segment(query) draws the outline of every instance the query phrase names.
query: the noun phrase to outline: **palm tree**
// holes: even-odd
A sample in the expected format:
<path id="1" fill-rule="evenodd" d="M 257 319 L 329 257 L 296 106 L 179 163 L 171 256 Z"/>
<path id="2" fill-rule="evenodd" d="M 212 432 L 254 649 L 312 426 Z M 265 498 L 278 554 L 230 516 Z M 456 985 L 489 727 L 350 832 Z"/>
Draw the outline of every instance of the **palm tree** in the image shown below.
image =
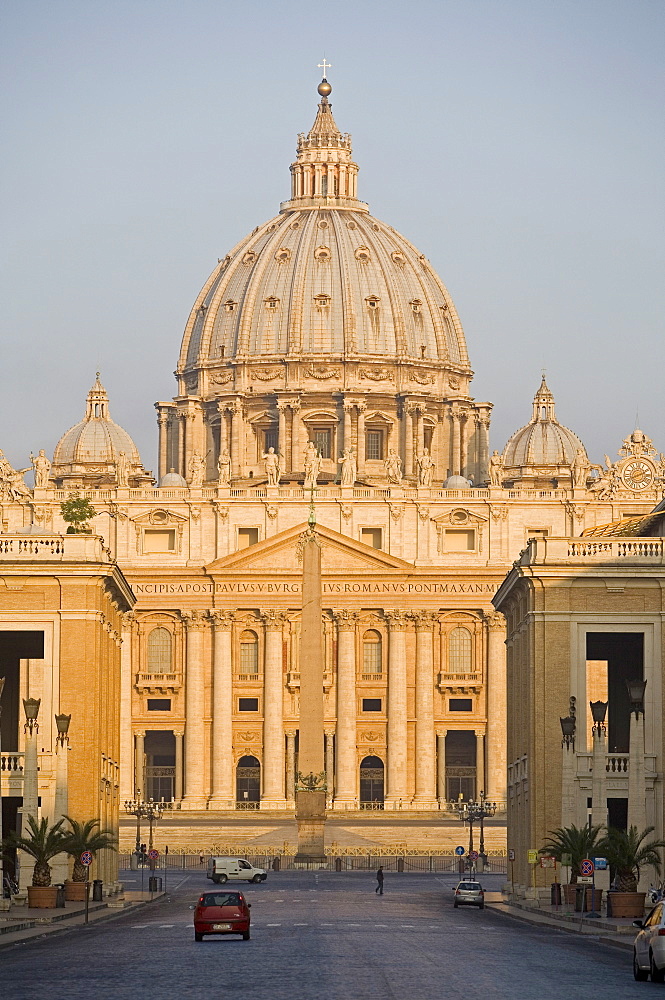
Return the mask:
<path id="1" fill-rule="evenodd" d="M 580 865 L 583 860 L 589 857 L 598 850 L 597 842 L 601 829 L 601 825 L 577 827 L 573 824 L 568 827 L 558 828 L 551 832 L 539 851 L 539 854 L 553 856 L 560 864 L 563 856 L 570 856 L 571 875 L 570 879 L 571 883 L 576 883 L 580 872 Z"/>
<path id="2" fill-rule="evenodd" d="M 82 852 L 88 851 L 94 856 L 98 852 L 104 849 L 115 849 L 115 838 L 110 831 L 97 829 L 101 823 L 97 818 L 81 822 L 65 815 L 70 828 L 65 831 L 65 839 L 61 849 L 74 859 L 72 882 L 87 882 L 88 869 L 81 861 Z"/>
<path id="3" fill-rule="evenodd" d="M 598 851 L 604 854 L 615 877 L 617 890 L 625 892 L 636 892 L 640 876 L 640 870 L 645 866 L 652 866 L 659 875 L 661 870 L 661 855 L 657 852 L 665 847 L 665 841 L 653 839 L 645 843 L 646 838 L 655 830 L 651 825 L 639 833 L 637 827 L 631 825 L 628 831 L 609 827 L 606 834 L 597 846 Z"/>
<path id="4" fill-rule="evenodd" d="M 63 851 L 65 835 L 62 829 L 63 819 L 59 820 L 56 824 L 50 827 L 46 816 L 38 823 L 31 814 L 27 819 L 28 835 L 20 835 L 14 831 L 2 842 L 6 848 L 22 850 L 35 860 L 32 879 L 32 887 L 47 887 L 51 885 L 51 867 L 49 863 L 54 857 Z"/>

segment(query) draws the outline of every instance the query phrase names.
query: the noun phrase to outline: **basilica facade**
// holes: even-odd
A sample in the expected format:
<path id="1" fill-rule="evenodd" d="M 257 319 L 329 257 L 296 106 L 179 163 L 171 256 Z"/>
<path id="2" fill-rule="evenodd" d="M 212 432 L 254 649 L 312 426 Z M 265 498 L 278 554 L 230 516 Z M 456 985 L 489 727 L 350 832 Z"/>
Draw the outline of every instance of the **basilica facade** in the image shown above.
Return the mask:
<path id="1" fill-rule="evenodd" d="M 663 460 L 640 430 L 627 437 L 617 459 L 594 466 L 578 436 L 558 421 L 553 394 L 543 378 L 533 397 L 531 417 L 500 450 L 489 448 L 490 403 L 475 401 L 464 331 L 450 295 L 424 255 L 359 200 L 350 136 L 338 131 L 324 79 L 313 127 L 298 137 L 289 201 L 219 261 L 197 297 L 187 322 L 176 370 L 177 395 L 155 404 L 159 431 L 157 477 L 145 469 L 130 435 L 112 420 L 109 399 L 98 375 L 88 395 L 84 418 L 62 436 L 53 456 L 34 455 L 35 489 L 5 461 L 2 467 L 2 538 L 61 536 L 65 529 L 60 504 L 75 494 L 88 498 L 95 512 L 89 523 L 132 588 L 137 603 L 122 614 L 118 797 L 163 797 L 191 824 L 204 814 L 239 810 L 293 811 L 298 755 L 301 582 L 297 543 L 313 503 L 322 542 L 325 719 L 324 742 L 330 810 L 440 810 L 451 800 L 484 792 L 503 808 L 507 799 L 505 621 L 491 601 L 512 563 L 531 538 L 579 535 L 586 528 L 648 512 L 657 501 Z M 3 735 L 3 748 L 21 741 L 20 727 Z"/>

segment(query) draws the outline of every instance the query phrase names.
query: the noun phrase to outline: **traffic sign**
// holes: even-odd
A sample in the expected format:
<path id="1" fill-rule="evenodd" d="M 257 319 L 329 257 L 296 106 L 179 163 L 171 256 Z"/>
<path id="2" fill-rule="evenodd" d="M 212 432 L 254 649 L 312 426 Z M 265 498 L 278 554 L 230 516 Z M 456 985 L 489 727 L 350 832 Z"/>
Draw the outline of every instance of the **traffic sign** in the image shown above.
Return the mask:
<path id="1" fill-rule="evenodd" d="M 546 855 L 541 855 L 540 860 L 540 868 L 550 868 L 556 866 L 556 862 L 554 857 Z"/>
<path id="2" fill-rule="evenodd" d="M 92 864 L 93 858 L 93 854 L 89 851 L 84 851 L 80 857 L 80 863 L 87 867 Z"/>
<path id="3" fill-rule="evenodd" d="M 594 862 L 589 859 L 584 859 L 580 865 L 580 872 L 582 876 L 588 877 L 593 875 L 595 869 Z"/>
<path id="4" fill-rule="evenodd" d="M 465 848 L 462 846 L 457 846 L 455 849 L 455 854 L 459 856 L 461 856 L 465 854 Z"/>
<path id="5" fill-rule="evenodd" d="M 510 861 L 514 861 L 515 859 L 515 852 L 513 849 L 509 849 L 508 852 L 508 860 Z"/>
<path id="6" fill-rule="evenodd" d="M 578 876 L 578 883 L 583 884 L 592 884 L 593 882 L 593 877 L 591 876 Z"/>
<path id="7" fill-rule="evenodd" d="M 534 849 L 530 849 L 527 853 L 528 853 L 528 864 L 537 864 L 538 860 L 538 851 Z"/>
<path id="8" fill-rule="evenodd" d="M 596 870 L 607 870 L 607 858 L 595 857 L 593 860 Z"/>
<path id="9" fill-rule="evenodd" d="M 479 856 L 478 852 L 474 850 L 469 852 L 468 856 L 471 861 L 473 861 L 477 860 Z"/>
<path id="10" fill-rule="evenodd" d="M 156 849 L 152 849 L 148 852 L 148 856 L 150 860 L 157 860 L 159 857 L 159 853 Z"/>

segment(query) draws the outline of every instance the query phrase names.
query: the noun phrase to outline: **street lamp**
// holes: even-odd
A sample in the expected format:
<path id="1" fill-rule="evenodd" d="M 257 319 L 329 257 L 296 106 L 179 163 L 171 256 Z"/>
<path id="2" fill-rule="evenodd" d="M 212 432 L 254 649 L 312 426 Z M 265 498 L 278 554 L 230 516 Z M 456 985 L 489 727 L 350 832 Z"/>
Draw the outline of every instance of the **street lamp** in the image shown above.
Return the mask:
<path id="1" fill-rule="evenodd" d="M 574 716 L 569 716 L 564 718 L 560 718 L 560 722 L 562 733 L 562 748 L 570 749 L 570 748 L 574 749 L 575 744 L 576 722 Z"/>
<path id="2" fill-rule="evenodd" d="M 479 853 L 484 865 L 488 862 L 484 847 L 484 819 L 495 815 L 497 807 L 496 802 L 489 802 L 486 798 L 484 791 L 479 792 L 479 802 L 470 802 L 469 806 L 474 815 L 474 819 L 480 822 L 480 838 Z"/>
<path id="3" fill-rule="evenodd" d="M 606 732 L 605 720 L 608 706 L 608 702 L 599 701 L 593 702 L 589 702 L 593 720 L 593 731 L 599 735 Z"/>
<path id="4" fill-rule="evenodd" d="M 69 743 L 68 731 L 71 720 L 71 715 L 59 714 L 55 716 L 55 718 L 58 734 L 56 739 L 59 745 L 63 747 Z"/>
<path id="5" fill-rule="evenodd" d="M 640 713 L 644 715 L 644 698 L 647 681 L 639 679 L 625 680 L 631 704 L 631 712 L 635 711 L 635 718 L 638 719 Z"/>
<path id="6" fill-rule="evenodd" d="M 149 836 L 148 851 L 152 850 L 153 846 L 153 827 L 154 823 L 161 819 L 164 807 L 163 802 L 156 802 L 151 798 L 147 803 L 143 803 L 144 809 L 144 816 L 148 819 L 149 825 Z"/>
<path id="7" fill-rule="evenodd" d="M 138 863 L 141 852 L 141 819 L 143 815 L 143 809 L 144 803 L 140 800 L 125 800 L 124 807 L 127 814 L 135 816 L 137 821 L 135 850 L 134 852 Z"/>
<path id="8" fill-rule="evenodd" d="M 3 853 L 0 848 L 0 900 L 4 900 L 4 868 Z M 0 761 L 1 759 L 1 724 L 2 706 L 1 702 L 3 690 L 5 682 L 5 677 L 1 675 L 0 680 Z M 3 832 L 2 829 L 2 795 L 1 772 L 0 775 L 0 844 L 2 841 Z"/>
<path id="9" fill-rule="evenodd" d="M 124 804 L 125 809 L 128 815 L 135 815 L 137 822 L 135 852 L 137 859 L 141 856 L 141 819 L 148 819 L 149 827 L 149 833 L 148 850 L 152 850 L 153 846 L 153 825 L 161 818 L 164 808 L 164 804 L 151 799 L 147 801 L 141 800 L 126 800 Z"/>

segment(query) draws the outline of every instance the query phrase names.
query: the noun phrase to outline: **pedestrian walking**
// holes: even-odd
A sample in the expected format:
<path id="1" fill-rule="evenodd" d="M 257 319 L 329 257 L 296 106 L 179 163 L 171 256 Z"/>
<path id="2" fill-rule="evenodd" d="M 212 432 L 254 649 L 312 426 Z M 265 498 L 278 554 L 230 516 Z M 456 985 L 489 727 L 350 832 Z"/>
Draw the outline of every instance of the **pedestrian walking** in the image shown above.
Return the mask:
<path id="1" fill-rule="evenodd" d="M 203 851 L 200 851 L 199 857 L 200 865 L 204 865 L 205 860 Z"/>
<path id="2" fill-rule="evenodd" d="M 384 877 L 383 866 L 380 866 L 377 871 L 376 876 L 377 883 L 377 887 L 375 891 L 378 894 L 383 895 Z"/>

